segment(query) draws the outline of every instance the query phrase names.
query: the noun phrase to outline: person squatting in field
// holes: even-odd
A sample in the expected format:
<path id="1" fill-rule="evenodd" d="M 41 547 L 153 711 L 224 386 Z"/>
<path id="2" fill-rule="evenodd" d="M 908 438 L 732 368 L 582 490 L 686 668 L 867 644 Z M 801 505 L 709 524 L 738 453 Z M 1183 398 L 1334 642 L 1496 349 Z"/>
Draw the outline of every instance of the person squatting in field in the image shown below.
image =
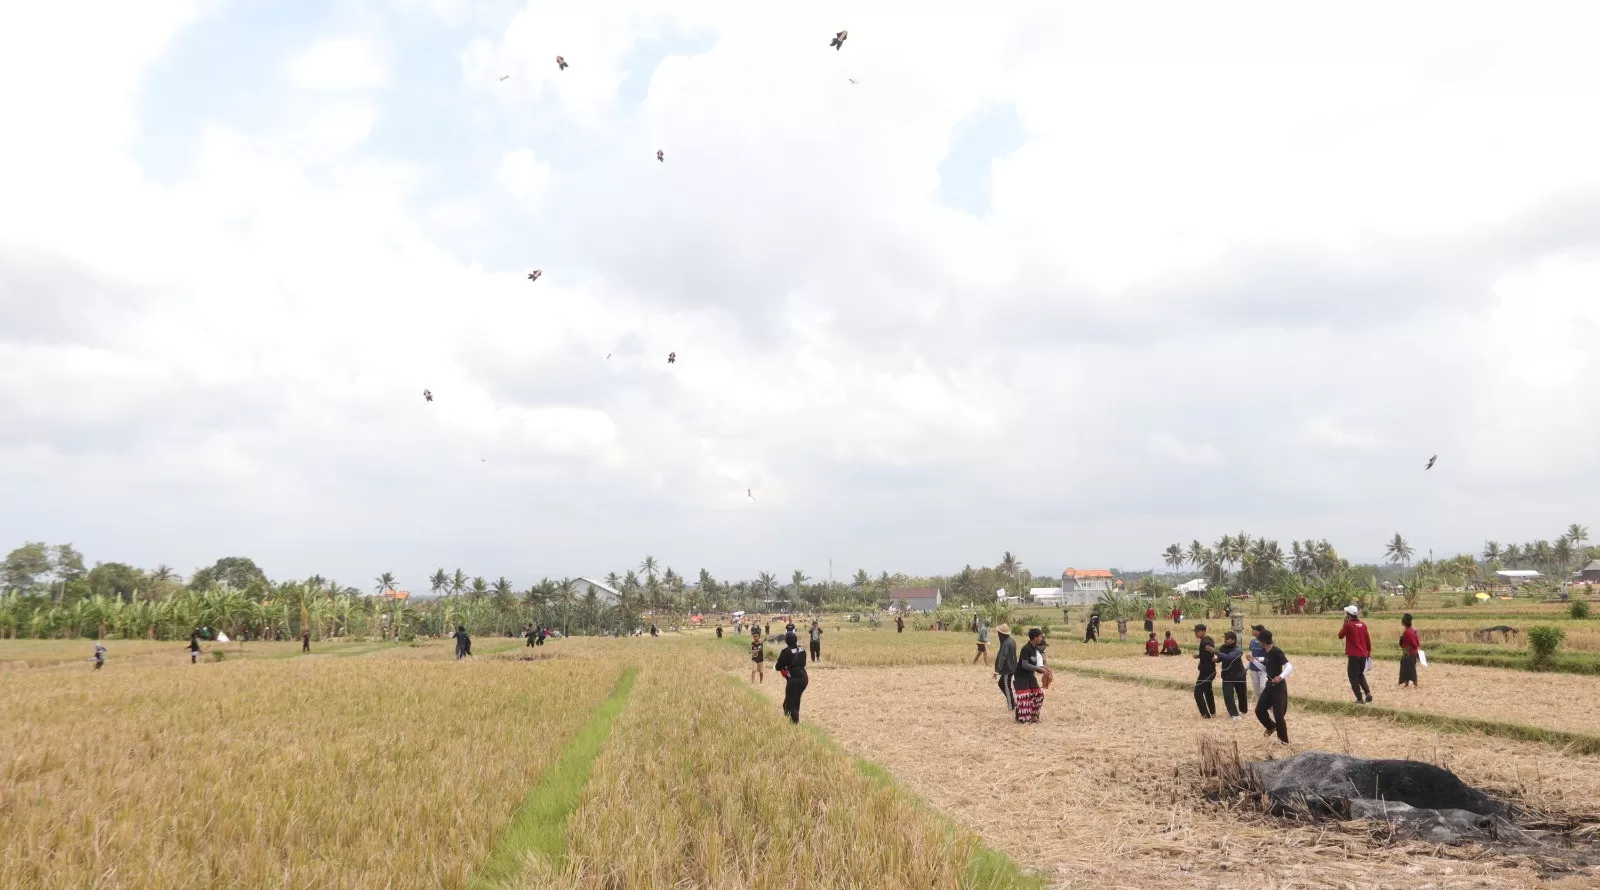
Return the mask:
<path id="1" fill-rule="evenodd" d="M 789 631 L 785 636 L 786 647 L 779 654 L 775 664 L 776 670 L 785 677 L 786 685 L 783 712 L 793 723 L 798 724 L 800 717 L 801 699 L 808 685 L 808 679 L 806 667 L 806 652 L 798 644 L 798 639 L 795 633 Z"/>
<path id="2" fill-rule="evenodd" d="M 994 659 L 994 668 L 999 688 L 1005 698 L 1008 710 L 1014 711 L 1017 706 L 1014 691 L 1014 676 L 1018 660 L 1016 644 L 1011 636 L 1009 624 L 1003 623 L 996 628 L 998 639 L 998 649 Z"/>
<path id="3" fill-rule="evenodd" d="M 1346 616 L 1338 634 L 1339 638 L 1345 641 L 1347 660 L 1347 676 L 1357 703 L 1371 703 L 1373 698 L 1365 675 L 1369 667 L 1371 655 L 1371 642 L 1367 627 L 1360 619 L 1358 607 L 1352 604 L 1345 607 Z"/>
<path id="4" fill-rule="evenodd" d="M 1293 665 L 1282 650 L 1274 646 L 1272 633 L 1268 630 L 1261 630 L 1257 637 L 1265 651 L 1262 662 L 1266 678 L 1265 691 L 1257 703 L 1255 713 L 1258 720 L 1265 728 L 1265 735 L 1271 736 L 1275 731 L 1282 744 L 1289 744 L 1286 722 L 1286 713 L 1288 705 L 1288 692 L 1286 681 L 1293 671 Z"/>
<path id="5" fill-rule="evenodd" d="M 1198 650 L 1196 654 L 1198 673 L 1194 689 L 1194 698 L 1201 715 L 1204 719 L 1212 719 L 1216 712 L 1213 682 L 1215 678 L 1217 660 L 1214 640 L 1209 636 L 1206 624 L 1196 624 L 1193 632 L 1198 642 Z"/>
<path id="6" fill-rule="evenodd" d="M 1224 633 L 1224 644 L 1217 649 L 1217 661 L 1221 665 L 1222 693 L 1224 703 L 1232 719 L 1240 719 L 1241 715 L 1248 713 L 1248 700 L 1246 690 L 1246 673 L 1243 649 L 1239 645 L 1237 635 L 1231 630 Z"/>
<path id="7" fill-rule="evenodd" d="M 1037 723 L 1040 719 L 1044 697 L 1044 685 L 1050 681 L 1051 673 L 1045 662 L 1044 654 L 1047 644 L 1042 629 L 1035 627 L 1028 630 L 1028 642 L 1020 653 L 1014 678 L 1014 689 L 1016 701 L 1015 718 L 1018 723 Z"/>

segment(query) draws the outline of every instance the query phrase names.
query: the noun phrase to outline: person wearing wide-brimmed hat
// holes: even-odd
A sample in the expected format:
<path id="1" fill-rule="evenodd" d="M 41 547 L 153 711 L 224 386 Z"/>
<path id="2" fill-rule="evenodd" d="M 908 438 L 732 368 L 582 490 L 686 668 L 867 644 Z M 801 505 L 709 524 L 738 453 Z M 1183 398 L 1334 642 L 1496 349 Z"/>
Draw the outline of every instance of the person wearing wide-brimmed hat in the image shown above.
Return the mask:
<path id="1" fill-rule="evenodd" d="M 1013 683 L 1018 658 L 1016 644 L 1012 638 L 1009 624 L 1003 622 L 995 630 L 998 637 L 998 649 L 993 662 L 999 688 L 1006 700 L 1008 710 L 1014 711 L 1016 706 Z"/>
<path id="2" fill-rule="evenodd" d="M 1023 648 L 1019 656 L 1014 677 L 1014 689 L 1016 700 L 1015 719 L 1020 723 L 1035 723 L 1039 721 L 1044 699 L 1043 683 L 1048 683 L 1051 673 L 1044 660 L 1044 650 L 1047 644 L 1042 629 L 1035 627 L 1028 630 L 1028 642 Z"/>

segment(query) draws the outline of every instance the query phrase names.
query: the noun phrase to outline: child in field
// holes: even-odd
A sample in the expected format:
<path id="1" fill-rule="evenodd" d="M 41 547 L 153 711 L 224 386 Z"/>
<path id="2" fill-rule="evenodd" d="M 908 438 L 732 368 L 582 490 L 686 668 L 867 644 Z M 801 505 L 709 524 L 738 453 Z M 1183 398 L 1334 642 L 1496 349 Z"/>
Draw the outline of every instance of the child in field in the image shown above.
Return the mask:
<path id="1" fill-rule="evenodd" d="M 95 664 L 94 670 L 99 670 L 103 667 L 107 650 L 107 648 L 97 641 L 94 648 L 93 660 Z"/>
<path id="2" fill-rule="evenodd" d="M 1175 656 L 1181 654 L 1181 650 L 1175 639 L 1174 640 L 1170 631 L 1166 631 L 1161 653 L 1164 656 Z"/>
<path id="3" fill-rule="evenodd" d="M 758 625 L 752 632 L 751 653 L 751 660 L 753 664 L 751 671 L 751 682 L 764 683 L 764 648 L 761 636 L 761 630 Z"/>
<path id="4" fill-rule="evenodd" d="M 1161 653 L 1161 644 L 1157 641 L 1155 633 L 1153 631 L 1149 633 L 1145 646 L 1145 655 L 1152 657 L 1158 657 Z"/>

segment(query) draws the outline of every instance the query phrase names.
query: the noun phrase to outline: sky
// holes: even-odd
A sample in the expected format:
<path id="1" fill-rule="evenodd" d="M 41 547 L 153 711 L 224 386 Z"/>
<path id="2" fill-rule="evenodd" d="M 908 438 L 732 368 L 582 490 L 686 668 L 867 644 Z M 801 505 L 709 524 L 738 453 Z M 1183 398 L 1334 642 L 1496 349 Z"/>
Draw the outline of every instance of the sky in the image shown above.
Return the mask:
<path id="1" fill-rule="evenodd" d="M 1283 540 L 1326 537 L 1349 559 L 1377 560 L 1394 532 L 1439 555 L 1557 536 L 1573 521 L 1600 527 L 1600 53 L 1600 8 L 1590 3 L 1015 2 L 978 14 L 971 7 L 823 1 L 776 13 L 722 0 L 659 3 L 426 0 L 64 0 L 0 8 L 0 503 L 0 545 L 72 542 L 91 559 L 192 569 L 228 555 L 250 556 L 276 579 L 320 574 L 359 583 L 385 570 L 419 591 L 435 567 L 532 581 L 627 570 L 648 554 L 686 574 L 850 576 L 857 569 L 941 574 L 1015 553 L 1040 577 L 1075 567 L 1151 568 L 1167 544 L 1242 532 Z"/>

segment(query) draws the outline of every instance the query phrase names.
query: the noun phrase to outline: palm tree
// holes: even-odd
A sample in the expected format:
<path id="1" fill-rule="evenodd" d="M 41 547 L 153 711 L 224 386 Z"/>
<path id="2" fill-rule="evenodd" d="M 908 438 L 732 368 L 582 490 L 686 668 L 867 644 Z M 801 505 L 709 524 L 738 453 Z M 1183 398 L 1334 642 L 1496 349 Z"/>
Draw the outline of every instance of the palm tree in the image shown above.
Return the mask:
<path id="1" fill-rule="evenodd" d="M 449 577 L 441 566 L 430 578 L 430 590 L 436 596 L 441 596 L 451 583 Z"/>
<path id="2" fill-rule="evenodd" d="M 615 590 L 621 591 L 622 583 L 620 577 L 615 571 L 611 571 L 605 576 L 605 580 L 608 586 Z"/>
<path id="3" fill-rule="evenodd" d="M 1570 540 L 1572 544 L 1579 548 L 1589 539 L 1589 534 L 1586 527 L 1578 523 L 1572 523 L 1568 528 L 1565 537 Z"/>
<path id="4" fill-rule="evenodd" d="M 653 556 L 647 555 L 638 567 L 644 574 L 647 579 L 655 579 L 659 564 Z"/>
<path id="5" fill-rule="evenodd" d="M 1523 553 L 1519 545 L 1513 543 L 1505 546 L 1499 558 L 1503 560 L 1505 565 L 1515 568 L 1520 564 L 1523 558 Z"/>
<path id="6" fill-rule="evenodd" d="M 383 572 L 375 580 L 374 592 L 380 594 L 395 589 L 396 579 L 392 572 Z"/>
<path id="7" fill-rule="evenodd" d="M 1499 543 L 1491 540 L 1485 542 L 1482 554 L 1483 559 L 1487 562 L 1493 562 L 1501 557 L 1501 548 Z"/>
<path id="8" fill-rule="evenodd" d="M 451 596 L 459 596 L 465 592 L 468 588 L 468 578 L 459 567 L 451 577 L 449 584 L 449 588 Z"/>
<path id="9" fill-rule="evenodd" d="M 1174 543 L 1167 548 L 1163 555 L 1163 560 L 1167 566 L 1173 569 L 1174 574 L 1177 574 L 1182 567 L 1187 561 L 1182 546 L 1178 544 Z"/>
<path id="10" fill-rule="evenodd" d="M 1210 548 L 1216 562 L 1226 567 L 1233 562 L 1234 540 L 1230 535 L 1224 535 Z"/>
<path id="11" fill-rule="evenodd" d="M 1409 563 L 1414 551 L 1398 531 L 1386 546 L 1386 556 L 1388 561 L 1393 564 Z"/>
<path id="12" fill-rule="evenodd" d="M 755 587 L 757 592 L 762 598 L 764 603 L 772 599 L 772 595 L 777 590 L 776 578 L 774 574 L 764 571 L 759 573 Z"/>
<path id="13" fill-rule="evenodd" d="M 858 569 L 853 578 L 852 586 L 858 590 L 864 593 L 869 590 L 873 583 L 871 577 L 865 569 Z"/>
<path id="14" fill-rule="evenodd" d="M 1187 562 L 1198 569 L 1206 560 L 1207 548 L 1196 539 L 1191 542 L 1187 551 Z"/>
<path id="15" fill-rule="evenodd" d="M 1531 559 L 1536 568 L 1547 569 L 1552 565 L 1553 551 L 1548 541 L 1540 540 L 1533 545 Z"/>
<path id="16" fill-rule="evenodd" d="M 1557 574 L 1561 580 L 1566 581 L 1567 566 L 1571 563 L 1573 553 L 1573 546 L 1569 537 L 1563 537 L 1558 539 L 1551 549 L 1551 555 Z"/>
<path id="17" fill-rule="evenodd" d="M 809 579 L 802 570 L 796 569 L 792 574 L 793 601 L 797 603 L 801 600 L 801 588 Z"/>
<path id="18" fill-rule="evenodd" d="M 489 590 L 489 586 L 483 577 L 479 576 L 473 578 L 469 594 L 469 599 L 476 601 L 480 601 L 487 597 Z"/>

